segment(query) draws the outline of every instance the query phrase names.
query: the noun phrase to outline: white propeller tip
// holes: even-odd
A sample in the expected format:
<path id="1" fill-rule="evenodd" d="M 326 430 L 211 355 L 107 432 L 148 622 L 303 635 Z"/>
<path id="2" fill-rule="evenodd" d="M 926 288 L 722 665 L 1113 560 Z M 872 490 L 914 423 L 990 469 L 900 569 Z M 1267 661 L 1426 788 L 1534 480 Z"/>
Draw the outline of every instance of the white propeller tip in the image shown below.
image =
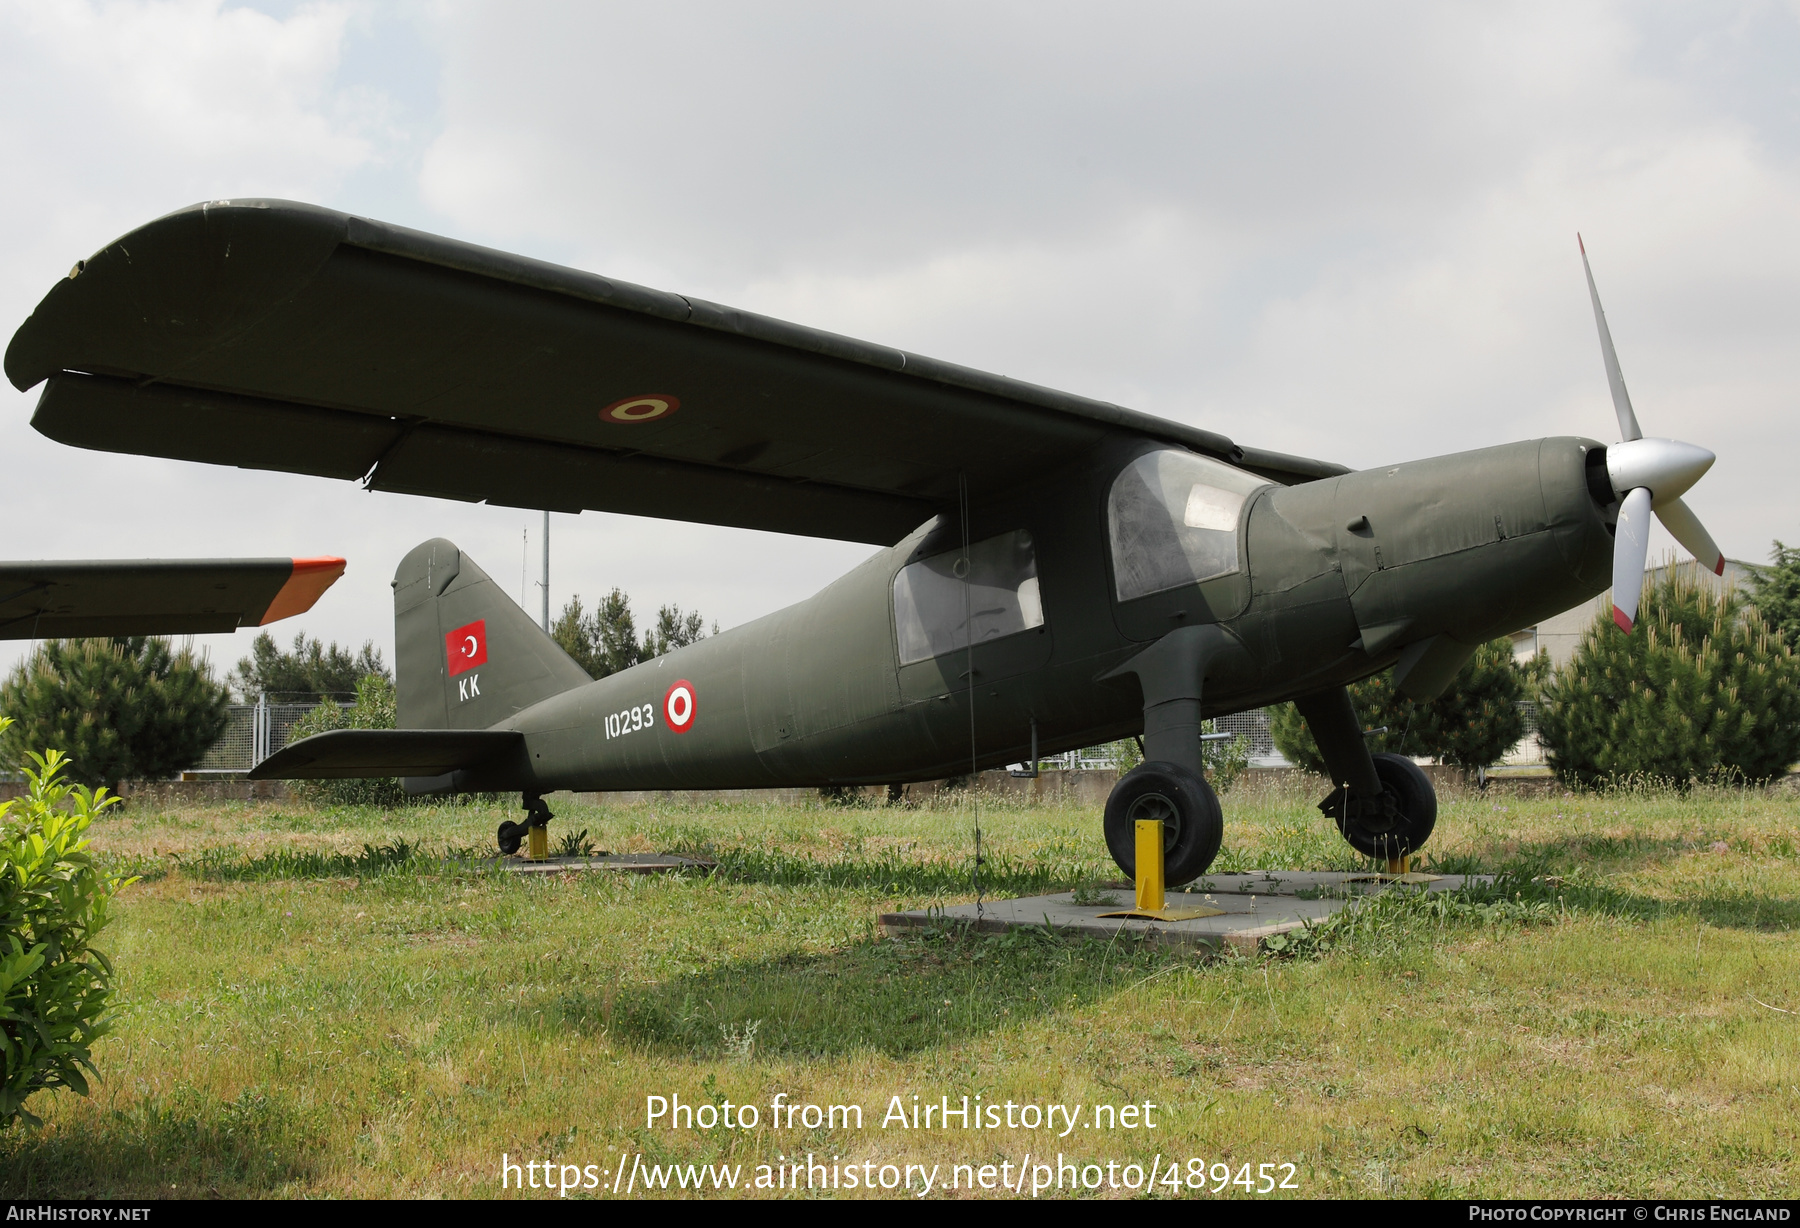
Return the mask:
<path id="1" fill-rule="evenodd" d="M 1613 620 L 1619 626 L 1621 630 L 1628 634 L 1633 630 L 1634 620 L 1623 611 L 1616 604 L 1613 608 Z"/>

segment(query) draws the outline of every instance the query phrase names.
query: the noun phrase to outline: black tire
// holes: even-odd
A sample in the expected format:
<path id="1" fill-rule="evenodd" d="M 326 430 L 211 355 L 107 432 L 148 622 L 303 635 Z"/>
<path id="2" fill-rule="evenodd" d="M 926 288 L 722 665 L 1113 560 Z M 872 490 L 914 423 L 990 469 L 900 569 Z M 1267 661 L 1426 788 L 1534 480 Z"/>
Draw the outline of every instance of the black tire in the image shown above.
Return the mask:
<path id="1" fill-rule="evenodd" d="M 512 855 L 518 851 L 528 831 L 527 825 L 504 821 L 499 826 L 497 833 L 498 848 L 503 855 Z"/>
<path id="2" fill-rule="evenodd" d="M 1432 832 L 1437 815 L 1437 801 L 1431 781 L 1411 759 L 1391 753 L 1379 753 L 1372 757 L 1386 796 L 1393 799 L 1393 813 L 1391 817 L 1382 809 L 1365 807 L 1346 816 L 1343 805 L 1339 805 L 1332 816 L 1344 838 L 1360 853 L 1373 858 L 1391 860 L 1415 852 L 1425 844 Z"/>
<path id="3" fill-rule="evenodd" d="M 1180 886 L 1203 874 L 1219 852 L 1223 828 L 1221 810 L 1213 790 L 1202 777 L 1172 762 L 1160 761 L 1141 764 L 1118 781 L 1107 801 L 1104 814 L 1105 837 L 1111 856 L 1128 877 L 1135 879 L 1135 823 L 1141 819 L 1161 818 L 1164 823 L 1164 882 L 1169 886 Z"/>

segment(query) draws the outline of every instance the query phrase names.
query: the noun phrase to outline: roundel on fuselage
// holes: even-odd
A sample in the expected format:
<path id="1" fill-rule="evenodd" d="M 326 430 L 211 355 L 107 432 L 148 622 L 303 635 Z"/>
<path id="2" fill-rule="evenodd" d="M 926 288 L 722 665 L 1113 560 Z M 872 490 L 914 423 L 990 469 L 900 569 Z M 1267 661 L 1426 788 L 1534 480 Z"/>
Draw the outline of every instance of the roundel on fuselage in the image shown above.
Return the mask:
<path id="1" fill-rule="evenodd" d="M 674 733 L 686 733 L 692 726 L 696 715 L 697 701 L 693 684 L 683 678 L 671 685 L 665 694 L 662 706 L 666 724 Z"/>

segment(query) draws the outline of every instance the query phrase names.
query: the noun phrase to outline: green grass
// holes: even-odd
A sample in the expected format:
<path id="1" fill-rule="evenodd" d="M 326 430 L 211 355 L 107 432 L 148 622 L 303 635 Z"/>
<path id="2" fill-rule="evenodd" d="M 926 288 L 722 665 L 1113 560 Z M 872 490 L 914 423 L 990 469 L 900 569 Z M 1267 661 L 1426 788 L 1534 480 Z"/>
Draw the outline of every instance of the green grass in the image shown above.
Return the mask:
<path id="1" fill-rule="evenodd" d="M 486 865 L 501 807 L 419 807 L 390 812 L 271 803 L 128 809 L 96 823 L 96 844 L 115 865 L 139 874 L 103 943 L 122 973 L 121 1025 L 96 1051 L 103 1078 L 88 1100 L 64 1093 L 33 1100 L 47 1126 L 0 1136 L 0 1194 L 31 1195 L 498 1195 L 501 1153 L 613 1171 L 622 1151 L 655 1162 L 773 1163 L 779 1153 L 950 1167 L 1061 1151 L 1083 1163 L 1195 1156 L 1209 1164 L 1290 1163 L 1309 1196 L 1774 1196 L 1796 1188 L 1800 1087 L 1800 881 L 1794 793 L 1636 791 L 1594 796 L 1446 796 L 1432 851 L 1437 868 L 1500 874 L 1496 887 L 1448 898 L 1387 897 L 1261 957 L 1213 960 L 1133 942 L 1079 942 L 1035 931 L 979 937 L 946 926 L 900 942 L 877 937 L 877 914 L 972 899 L 972 814 L 965 808 L 555 805 L 553 836 L 585 829 L 597 849 L 706 853 L 717 869 L 671 876 L 509 876 Z M 1092 809 L 987 803 L 982 806 L 984 891 L 1013 896 L 1115 880 Z M 1358 867 L 1302 785 L 1242 789 L 1226 799 L 1227 837 L 1215 869 Z M 878 1124 L 891 1096 L 1047 1103 L 1157 1103 L 1157 1130 L 885 1132 Z M 755 1131 L 646 1129 L 646 1095 L 763 1105 L 764 1127 Z M 796 1101 L 863 1105 L 865 1128 L 769 1129 L 767 1105 L 779 1092 Z"/>

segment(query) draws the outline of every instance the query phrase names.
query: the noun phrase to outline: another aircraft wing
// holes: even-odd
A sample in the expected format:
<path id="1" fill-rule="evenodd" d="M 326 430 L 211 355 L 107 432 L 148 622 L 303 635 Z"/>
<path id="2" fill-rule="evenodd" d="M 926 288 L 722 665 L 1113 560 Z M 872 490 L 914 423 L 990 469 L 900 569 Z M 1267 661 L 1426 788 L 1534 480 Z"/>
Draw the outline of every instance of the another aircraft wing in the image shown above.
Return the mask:
<path id="1" fill-rule="evenodd" d="M 290 779 L 434 777 L 485 764 L 523 748 L 523 734 L 515 731 L 473 730 L 382 730 L 336 730 L 314 735 L 283 747 L 255 766 L 247 775 L 252 779 Z"/>
<path id="2" fill-rule="evenodd" d="M 304 612 L 343 574 L 346 564 L 342 557 L 308 558 L 0 562 L 0 640 L 214 633 L 267 624 Z"/>
<path id="3" fill-rule="evenodd" d="M 80 447 L 362 480 L 373 489 L 572 512 L 587 508 L 890 545 L 956 500 L 959 473 L 979 499 L 1078 460 L 1108 432 L 1131 431 L 1225 459 L 1277 481 L 1298 482 L 1347 471 L 1343 467 L 1238 446 L 1224 436 L 1112 405 L 691 299 L 298 203 L 240 199 L 196 205 L 147 224 L 77 265 L 17 331 L 5 355 L 6 374 L 21 391 L 48 380 L 32 422 L 46 436 Z"/>

